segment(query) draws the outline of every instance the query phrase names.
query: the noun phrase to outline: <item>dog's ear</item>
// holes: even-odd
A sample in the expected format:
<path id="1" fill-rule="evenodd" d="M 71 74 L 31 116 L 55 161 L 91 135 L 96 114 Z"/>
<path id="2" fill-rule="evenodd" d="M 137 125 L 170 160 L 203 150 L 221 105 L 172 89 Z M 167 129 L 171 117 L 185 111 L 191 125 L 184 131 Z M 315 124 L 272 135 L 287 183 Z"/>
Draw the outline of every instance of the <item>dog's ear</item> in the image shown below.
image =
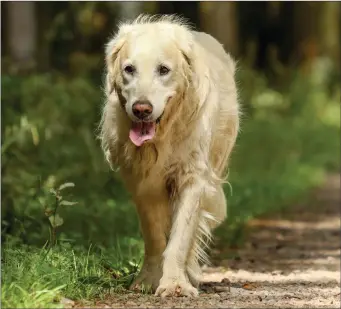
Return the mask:
<path id="1" fill-rule="evenodd" d="M 183 69 L 188 81 L 191 83 L 191 86 L 194 90 L 198 99 L 198 108 L 199 110 L 206 100 L 209 92 L 209 77 L 210 72 L 205 60 L 205 54 L 201 46 L 197 43 L 192 35 L 190 37 L 183 41 L 183 43 L 178 45 L 182 55 L 183 59 Z"/>
<path id="2" fill-rule="evenodd" d="M 120 26 L 118 31 L 114 37 L 110 39 L 106 46 L 105 53 L 105 59 L 107 71 L 106 82 L 106 90 L 110 93 L 114 90 L 115 79 L 118 75 L 120 69 L 119 65 L 120 61 L 120 52 L 124 46 L 127 40 L 129 33 L 131 29 L 131 25 L 127 24 Z"/>

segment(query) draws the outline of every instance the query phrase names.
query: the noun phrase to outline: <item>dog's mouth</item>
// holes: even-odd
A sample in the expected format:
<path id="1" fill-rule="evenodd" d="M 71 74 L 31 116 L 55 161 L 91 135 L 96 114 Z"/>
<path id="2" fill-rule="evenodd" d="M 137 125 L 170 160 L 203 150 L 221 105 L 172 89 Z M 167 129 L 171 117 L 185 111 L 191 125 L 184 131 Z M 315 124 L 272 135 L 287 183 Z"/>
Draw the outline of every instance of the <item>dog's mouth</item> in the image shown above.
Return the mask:
<path id="1" fill-rule="evenodd" d="M 132 125 L 129 133 L 129 137 L 132 142 L 138 147 L 145 143 L 146 141 L 151 140 L 155 136 L 156 130 L 156 125 L 160 123 L 162 115 L 155 121 L 149 122 L 145 121 L 137 122 L 132 122 Z"/>
<path id="2" fill-rule="evenodd" d="M 152 139 L 154 137 L 156 130 L 156 122 L 133 122 L 129 134 L 129 136 L 131 140 L 136 146 L 140 146 L 145 142 Z"/>

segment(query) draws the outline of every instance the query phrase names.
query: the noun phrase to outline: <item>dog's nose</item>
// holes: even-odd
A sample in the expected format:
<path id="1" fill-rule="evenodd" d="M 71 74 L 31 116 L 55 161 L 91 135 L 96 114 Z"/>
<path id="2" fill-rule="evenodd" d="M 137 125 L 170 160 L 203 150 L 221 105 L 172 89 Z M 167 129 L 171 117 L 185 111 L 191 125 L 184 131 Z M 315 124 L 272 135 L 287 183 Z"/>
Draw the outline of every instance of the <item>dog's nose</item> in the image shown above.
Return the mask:
<path id="1" fill-rule="evenodd" d="M 142 119 L 143 119 L 147 117 L 152 113 L 153 109 L 153 108 L 152 104 L 148 101 L 144 100 L 145 101 L 138 101 L 133 104 L 132 109 L 133 113 L 137 118 Z"/>

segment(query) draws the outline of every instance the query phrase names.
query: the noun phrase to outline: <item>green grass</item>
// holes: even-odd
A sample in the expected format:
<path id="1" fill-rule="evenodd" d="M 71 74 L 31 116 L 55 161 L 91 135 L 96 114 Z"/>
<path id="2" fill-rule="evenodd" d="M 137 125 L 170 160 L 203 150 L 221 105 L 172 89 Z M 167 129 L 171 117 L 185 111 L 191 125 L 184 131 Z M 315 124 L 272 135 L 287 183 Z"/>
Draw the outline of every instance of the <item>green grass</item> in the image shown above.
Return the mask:
<path id="1" fill-rule="evenodd" d="M 118 257 L 116 253 L 108 256 L 108 252 L 104 256 L 100 251 L 94 252 L 90 246 L 88 251 L 74 249 L 69 246 L 60 246 L 48 251 L 48 250 L 25 246 L 16 247 L 7 243 L 3 249 L 2 264 L 2 307 L 9 308 L 37 308 L 56 307 L 62 296 L 63 297 L 74 299 L 89 299 L 100 296 L 114 290 L 117 291 L 121 288 L 126 288 L 133 279 L 138 267 L 137 261 L 132 257 L 127 254 Z M 110 260 L 105 259 L 110 256 Z"/>
<path id="2" fill-rule="evenodd" d="M 143 254 L 143 243 L 139 232 L 137 217 L 132 203 L 119 178 L 108 169 L 98 144 L 94 139 L 95 125 L 99 115 L 101 94 L 88 81 L 74 79 L 70 81 L 49 76 L 36 76 L 25 80 L 9 77 L 3 83 L 6 118 L 2 128 L 3 139 L 2 160 L 2 225 L 3 235 L 1 280 L 2 284 L 2 306 L 9 308 L 43 308 L 56 306 L 62 296 L 73 300 L 103 298 L 108 293 L 127 287 L 138 270 Z M 248 85 L 241 90 L 242 100 L 252 108 L 245 113 L 240 134 L 232 157 L 229 174 L 232 191 L 226 185 L 226 194 L 228 198 L 228 220 L 215 232 L 226 246 L 238 245 L 243 239 L 245 221 L 264 213 L 284 211 L 287 206 L 296 201 L 305 198 L 310 189 L 320 184 L 323 180 L 325 173 L 339 169 L 340 147 L 339 141 L 340 121 L 339 88 L 329 92 L 325 86 L 300 76 L 293 78 L 288 89 L 279 92 L 269 87 L 264 79 L 250 72 L 242 72 L 241 85 Z M 61 207 L 58 212 L 65 222 L 57 229 L 58 244 L 50 249 L 48 245 L 50 224 L 44 213 L 44 206 L 53 204 L 49 190 L 69 180 L 77 185 L 68 191 L 66 200 L 78 201 L 77 205 Z M 43 95 L 48 89 L 52 94 L 47 98 Z"/>

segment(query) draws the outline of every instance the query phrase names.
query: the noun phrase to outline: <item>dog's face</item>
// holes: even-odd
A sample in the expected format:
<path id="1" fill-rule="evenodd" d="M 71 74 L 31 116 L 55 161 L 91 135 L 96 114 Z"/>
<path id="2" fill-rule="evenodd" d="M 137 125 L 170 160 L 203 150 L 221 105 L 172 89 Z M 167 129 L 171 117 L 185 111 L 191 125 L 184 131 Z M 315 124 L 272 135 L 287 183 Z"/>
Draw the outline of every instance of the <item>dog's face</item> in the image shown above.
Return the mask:
<path id="1" fill-rule="evenodd" d="M 131 121 L 131 129 L 129 135 L 130 139 L 136 146 L 140 146 L 145 142 L 153 138 L 156 132 L 157 125 L 161 118 L 167 105 L 178 92 L 186 86 L 186 79 L 185 66 L 188 66 L 184 53 L 179 47 L 170 32 L 169 28 L 155 27 L 153 28 L 143 27 L 133 30 L 123 38 L 122 46 L 116 56 L 116 61 L 113 65 L 116 69 L 112 71 L 112 78 L 115 82 L 116 89 L 120 98 L 121 104 Z"/>
<path id="2" fill-rule="evenodd" d="M 156 121 L 162 114 L 166 104 L 173 95 L 174 97 L 177 87 L 177 80 L 178 63 L 176 55 L 172 54 L 171 52 L 167 52 L 167 44 L 164 42 L 157 46 L 153 44 L 147 45 L 142 38 L 129 44 L 126 56 L 121 63 L 121 72 L 123 79 L 123 84 L 121 89 L 122 95 L 126 100 L 125 109 L 132 121 Z M 173 49 L 169 46 L 168 51 Z"/>

